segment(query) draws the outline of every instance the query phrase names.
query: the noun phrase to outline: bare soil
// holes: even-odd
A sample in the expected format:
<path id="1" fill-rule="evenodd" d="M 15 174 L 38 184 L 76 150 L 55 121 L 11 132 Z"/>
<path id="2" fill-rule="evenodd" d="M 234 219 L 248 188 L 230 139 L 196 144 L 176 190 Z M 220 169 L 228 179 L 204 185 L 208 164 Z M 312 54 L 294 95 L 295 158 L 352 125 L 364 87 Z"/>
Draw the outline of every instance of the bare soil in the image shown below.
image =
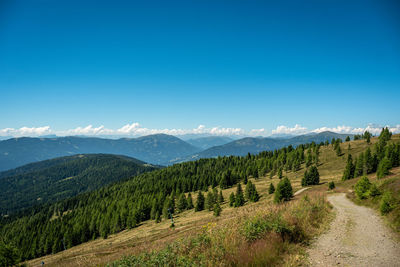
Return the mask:
<path id="1" fill-rule="evenodd" d="M 384 223 L 381 217 L 373 210 L 369 208 L 357 205 L 347 199 L 344 193 L 329 195 L 327 200 L 333 205 L 336 216 L 331 225 L 329 231 L 320 236 L 307 252 L 309 256 L 309 266 L 373 266 L 375 267 L 400 266 L 400 245 L 396 236 Z"/>

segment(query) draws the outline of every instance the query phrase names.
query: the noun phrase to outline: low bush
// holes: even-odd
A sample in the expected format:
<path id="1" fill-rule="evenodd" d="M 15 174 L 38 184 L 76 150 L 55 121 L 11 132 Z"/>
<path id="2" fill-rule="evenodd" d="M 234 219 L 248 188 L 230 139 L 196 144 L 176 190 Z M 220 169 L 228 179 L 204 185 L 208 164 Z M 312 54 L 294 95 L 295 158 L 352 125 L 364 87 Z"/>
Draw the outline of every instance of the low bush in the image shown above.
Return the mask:
<path id="1" fill-rule="evenodd" d="M 356 194 L 359 199 L 363 199 L 367 198 L 369 194 L 369 190 L 371 186 L 371 184 L 369 180 L 366 176 L 363 176 L 363 177 L 359 179 L 354 188 Z"/>
<path id="2" fill-rule="evenodd" d="M 335 187 L 335 183 L 332 181 L 328 183 L 328 186 L 329 190 L 333 190 Z"/>
<path id="3" fill-rule="evenodd" d="M 384 215 L 390 212 L 394 209 L 395 205 L 395 200 L 390 192 L 385 192 L 382 197 L 380 203 L 380 211 L 382 215 Z"/>

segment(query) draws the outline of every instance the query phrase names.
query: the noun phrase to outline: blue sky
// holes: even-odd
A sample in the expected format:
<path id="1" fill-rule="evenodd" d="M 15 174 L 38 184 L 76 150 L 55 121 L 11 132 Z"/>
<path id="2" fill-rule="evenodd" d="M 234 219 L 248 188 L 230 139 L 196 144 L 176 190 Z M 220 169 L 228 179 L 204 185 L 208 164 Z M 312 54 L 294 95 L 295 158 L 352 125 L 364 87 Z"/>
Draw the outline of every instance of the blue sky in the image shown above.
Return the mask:
<path id="1" fill-rule="evenodd" d="M 395 127 L 400 124 L 400 5 L 398 1 L 191 1 L 12 1 L 2 0 L 0 4 L 0 126 L 1 135 L 14 134 L 22 127 L 36 134 L 36 127 L 50 127 L 43 133 L 84 133 L 78 129 L 101 128 L 114 133 L 123 126 L 130 125 L 133 133 L 151 133 L 161 129 L 180 129 L 186 131 L 200 128 L 209 129 L 239 129 L 249 134 L 252 129 L 265 129 L 259 134 L 268 135 L 280 125 L 290 129 L 303 128 L 307 131 L 323 127 L 336 130 L 339 125 L 355 128 L 389 125 Z"/>

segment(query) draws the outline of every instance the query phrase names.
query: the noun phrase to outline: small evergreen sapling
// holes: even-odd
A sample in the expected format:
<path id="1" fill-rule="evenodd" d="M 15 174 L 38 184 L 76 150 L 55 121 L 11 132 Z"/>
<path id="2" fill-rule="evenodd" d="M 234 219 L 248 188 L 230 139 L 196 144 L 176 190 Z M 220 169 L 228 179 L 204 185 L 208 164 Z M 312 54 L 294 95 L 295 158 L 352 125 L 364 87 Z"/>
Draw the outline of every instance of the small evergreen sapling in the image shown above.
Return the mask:
<path id="1" fill-rule="evenodd" d="M 274 183 L 270 183 L 269 190 L 269 194 L 273 194 L 275 192 L 275 188 L 273 184 Z"/>

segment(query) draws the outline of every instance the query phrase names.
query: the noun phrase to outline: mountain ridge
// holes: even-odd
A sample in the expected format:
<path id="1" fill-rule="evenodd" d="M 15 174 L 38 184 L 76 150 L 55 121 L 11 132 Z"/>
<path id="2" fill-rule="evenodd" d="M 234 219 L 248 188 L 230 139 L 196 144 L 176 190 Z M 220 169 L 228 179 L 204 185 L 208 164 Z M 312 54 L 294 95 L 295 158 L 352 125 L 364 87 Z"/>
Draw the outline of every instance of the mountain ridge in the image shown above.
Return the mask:
<path id="1" fill-rule="evenodd" d="M 38 162 L 25 165 L 18 168 L 0 173 L 0 186 L 2 193 L 0 196 L 0 214 L 7 214 L 20 211 L 38 204 L 50 203 L 78 195 L 78 194 L 94 190 L 111 183 L 120 181 L 145 172 L 154 170 L 159 168 L 136 159 L 121 155 L 99 154 L 79 154 L 75 155 L 57 158 Z"/>
<path id="2" fill-rule="evenodd" d="M 184 157 L 200 151 L 201 149 L 197 148 L 174 136 L 163 134 L 157 134 L 134 138 L 109 139 L 90 137 L 73 137 L 75 136 L 52 138 L 44 138 L 24 137 L 8 139 L 0 142 L 0 172 L 30 163 L 54 158 L 78 154 L 102 153 L 111 154 L 124 155 L 138 159 L 156 165 L 167 165 L 171 160 Z"/>

